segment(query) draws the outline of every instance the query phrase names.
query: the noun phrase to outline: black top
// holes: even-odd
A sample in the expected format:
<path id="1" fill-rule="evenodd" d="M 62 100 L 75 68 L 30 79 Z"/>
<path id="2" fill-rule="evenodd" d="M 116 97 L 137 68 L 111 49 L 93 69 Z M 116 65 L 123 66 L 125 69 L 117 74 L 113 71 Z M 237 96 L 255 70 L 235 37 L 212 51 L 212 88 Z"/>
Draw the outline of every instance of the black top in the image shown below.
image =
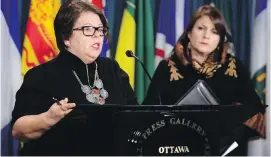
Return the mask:
<path id="1" fill-rule="evenodd" d="M 204 73 L 201 73 L 197 70 L 190 64 L 185 65 L 181 63 L 178 59 L 169 60 L 165 60 L 161 61 L 156 70 L 144 101 L 143 104 L 159 104 L 159 100 L 157 94 L 159 89 L 160 93 L 161 101 L 163 105 L 173 105 L 200 79 L 205 81 L 211 89 L 216 95 L 221 105 L 229 105 L 235 103 L 241 103 L 249 105 L 257 105 L 261 104 L 261 102 L 253 87 L 252 81 L 250 79 L 249 74 L 240 60 L 229 55 L 228 54 L 226 62 L 216 69 L 211 77 Z"/>
<path id="2" fill-rule="evenodd" d="M 222 105 L 242 104 L 249 105 L 253 108 L 256 106 L 263 106 L 260 99 L 255 91 L 248 72 L 240 60 L 228 54 L 224 63 L 212 63 L 203 65 L 204 68 L 200 69 L 195 67 L 192 62 L 185 58 L 179 59 L 177 55 L 173 54 L 171 58 L 161 61 L 156 70 L 144 101 L 143 104 L 148 105 L 159 105 L 159 99 L 158 95 L 160 92 L 161 102 L 164 105 L 174 105 L 199 79 L 204 80 L 215 94 L 219 100 L 219 104 Z M 244 149 L 246 141 L 249 137 L 257 135 L 250 129 L 247 126 L 243 125 L 228 133 L 221 131 L 221 137 L 225 137 L 220 142 L 229 144 L 238 138 L 239 146 L 232 155 L 246 155 L 246 150 Z M 245 110 L 242 114 L 246 114 Z M 246 116 L 250 117 L 253 115 L 248 115 Z M 255 123 L 260 121 L 256 120 Z M 229 119 L 233 119 L 230 116 Z"/>
<path id="3" fill-rule="evenodd" d="M 28 71 L 24 78 L 24 81 L 21 87 L 16 94 L 16 100 L 15 107 L 12 114 L 12 125 L 19 118 L 26 115 L 36 115 L 47 111 L 54 102 L 51 97 L 55 97 L 60 100 L 66 97 L 72 102 L 78 105 L 83 104 L 91 104 L 87 100 L 85 94 L 81 91 L 81 87 L 73 73 L 72 70 L 76 72 L 82 83 L 86 85 L 88 84 L 87 78 L 86 65 L 77 57 L 70 52 L 64 51 L 59 54 L 56 58 L 46 63 L 40 65 Z M 48 131 L 41 137 L 39 139 L 26 142 L 22 151 L 22 154 L 27 155 L 84 155 L 83 148 L 90 149 L 90 145 L 86 144 L 86 142 L 90 142 L 85 137 L 86 135 L 84 131 L 86 126 L 82 125 L 79 121 L 67 120 L 71 117 L 79 116 L 83 113 L 79 110 L 74 110 L 55 126 Z M 98 70 L 99 78 L 102 79 L 104 88 L 108 91 L 109 95 L 105 102 L 107 104 L 136 105 L 138 103 L 129 82 L 128 76 L 119 66 L 117 62 L 108 58 L 99 57 L 96 61 L 98 65 Z M 88 64 L 90 83 L 92 87 L 94 79 L 95 67 L 95 63 Z M 64 121 L 70 121 L 67 123 Z"/>

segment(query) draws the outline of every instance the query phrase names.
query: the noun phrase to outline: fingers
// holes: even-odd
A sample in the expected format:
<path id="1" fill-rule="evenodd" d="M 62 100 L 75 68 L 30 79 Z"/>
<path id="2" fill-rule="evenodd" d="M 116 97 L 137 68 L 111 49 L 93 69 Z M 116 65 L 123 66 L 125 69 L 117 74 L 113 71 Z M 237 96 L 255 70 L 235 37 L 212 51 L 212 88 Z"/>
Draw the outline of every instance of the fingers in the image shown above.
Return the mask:
<path id="1" fill-rule="evenodd" d="M 66 115 L 70 113 L 73 109 L 69 109 L 66 111 L 64 111 L 64 115 Z"/>
<path id="2" fill-rule="evenodd" d="M 60 106 L 60 107 L 62 111 L 66 111 L 71 110 L 76 106 L 75 103 L 67 103 Z"/>
<path id="3" fill-rule="evenodd" d="M 66 98 L 62 100 L 57 103 L 54 103 L 46 113 L 48 121 L 53 121 L 54 125 L 56 123 L 63 118 L 72 111 L 75 106 L 76 106 L 75 103 L 68 103 L 68 98 Z"/>
<path id="4" fill-rule="evenodd" d="M 65 116 L 70 113 L 73 109 L 75 107 L 69 107 L 71 108 L 66 108 L 62 109 L 62 111 L 64 115 L 62 116 Z M 67 103 L 70 104 L 74 104 L 71 106 L 75 106 L 75 104 L 74 103 Z"/>
<path id="5" fill-rule="evenodd" d="M 68 98 L 63 98 L 65 99 L 60 100 L 61 105 L 68 103 Z"/>
<path id="6" fill-rule="evenodd" d="M 58 107 L 60 111 L 58 111 L 60 115 L 63 115 L 64 116 L 71 112 L 76 105 L 75 103 L 68 103 L 68 98 L 64 98 L 66 99 L 62 99 L 60 102 L 61 105 L 58 105 Z"/>
<path id="7" fill-rule="evenodd" d="M 61 105 L 60 106 L 63 111 L 68 111 L 70 109 L 74 108 L 76 106 L 75 103 L 68 103 L 68 98 L 66 98 L 60 101 Z"/>

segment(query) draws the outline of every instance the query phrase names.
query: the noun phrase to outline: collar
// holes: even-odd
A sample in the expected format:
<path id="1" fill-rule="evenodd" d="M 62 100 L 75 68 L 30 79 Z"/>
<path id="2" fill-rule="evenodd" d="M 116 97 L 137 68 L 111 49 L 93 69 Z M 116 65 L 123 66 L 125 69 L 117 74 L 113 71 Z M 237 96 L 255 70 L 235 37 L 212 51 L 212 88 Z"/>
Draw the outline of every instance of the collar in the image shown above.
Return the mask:
<path id="1" fill-rule="evenodd" d="M 81 71 L 86 69 L 86 65 L 82 60 L 72 53 L 66 50 L 65 51 L 61 51 L 56 59 L 63 67 L 64 68 L 66 68 L 70 70 Z M 96 67 L 95 63 L 93 62 L 89 64 L 87 64 L 89 70 L 94 71 Z M 95 61 L 99 64 L 100 58 L 99 56 Z"/>
<path id="2" fill-rule="evenodd" d="M 183 65 L 185 66 L 189 66 L 189 65 L 193 67 L 193 69 L 195 69 L 197 73 L 204 75 L 205 75 L 206 78 L 211 78 L 217 70 L 219 68 L 222 66 L 222 59 L 219 63 L 215 57 L 215 52 L 213 52 L 209 55 L 207 59 L 204 63 L 200 64 L 197 61 L 193 60 L 192 61 L 191 55 L 190 55 L 188 50 L 185 51 L 183 45 L 177 43 L 175 48 L 175 52 L 173 55 L 170 59 L 172 61 L 178 64 L 178 62 Z M 224 63 L 224 59 L 223 57 L 223 61 Z"/>

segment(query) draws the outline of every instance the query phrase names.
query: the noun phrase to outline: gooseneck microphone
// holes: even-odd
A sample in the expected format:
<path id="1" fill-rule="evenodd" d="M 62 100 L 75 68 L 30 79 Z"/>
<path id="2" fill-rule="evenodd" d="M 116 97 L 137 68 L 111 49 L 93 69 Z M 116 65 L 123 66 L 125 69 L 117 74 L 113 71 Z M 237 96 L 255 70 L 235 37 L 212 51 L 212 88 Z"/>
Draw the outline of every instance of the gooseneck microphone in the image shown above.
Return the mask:
<path id="1" fill-rule="evenodd" d="M 132 57 L 136 59 L 141 65 L 143 67 L 144 71 L 147 75 L 150 81 L 152 81 L 152 79 L 143 62 L 135 55 L 134 54 L 131 50 L 127 50 L 126 52 L 126 56 L 128 57 Z M 160 92 L 158 89 L 158 96 L 160 105 L 162 105 L 161 101 Z"/>
<path id="2" fill-rule="evenodd" d="M 140 63 L 144 70 L 150 80 L 151 82 L 152 80 L 152 79 L 149 73 L 145 67 L 143 62 L 136 56 L 134 54 L 131 50 L 127 50 L 126 52 L 126 56 L 129 57 L 133 57 Z"/>

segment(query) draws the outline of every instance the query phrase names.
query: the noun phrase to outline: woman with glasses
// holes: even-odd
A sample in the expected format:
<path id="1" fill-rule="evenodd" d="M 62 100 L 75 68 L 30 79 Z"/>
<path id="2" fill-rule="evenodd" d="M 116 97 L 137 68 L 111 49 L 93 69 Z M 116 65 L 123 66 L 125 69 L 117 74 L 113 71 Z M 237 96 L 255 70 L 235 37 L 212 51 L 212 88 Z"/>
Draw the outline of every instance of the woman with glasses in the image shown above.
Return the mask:
<path id="1" fill-rule="evenodd" d="M 100 57 L 104 39 L 108 33 L 108 27 L 106 19 L 100 10 L 94 6 L 79 0 L 69 0 L 59 9 L 54 22 L 54 29 L 58 47 L 60 51 L 59 55 L 54 59 L 29 70 L 25 76 L 23 83 L 16 95 L 16 100 L 15 107 L 12 114 L 12 135 L 17 139 L 24 141 L 24 145 L 21 151 L 21 155 L 100 155 L 94 152 L 100 153 L 99 146 L 99 137 L 95 138 L 95 133 L 97 130 L 102 132 L 103 130 L 99 128 L 90 129 L 91 126 L 85 125 L 86 121 L 89 124 L 89 120 L 84 119 L 86 113 L 76 108 L 79 104 L 96 104 L 100 105 L 107 104 L 138 104 L 133 91 L 130 85 L 128 76 L 119 66 L 117 62 L 107 58 Z M 92 113 L 99 115 L 103 117 L 102 113 Z M 100 124 L 101 128 L 107 124 Z M 96 143 L 95 147 L 89 143 Z M 104 152 L 106 148 L 100 147 Z M 94 122 L 100 119 L 93 119 Z M 91 141 L 88 137 L 92 137 Z"/>

